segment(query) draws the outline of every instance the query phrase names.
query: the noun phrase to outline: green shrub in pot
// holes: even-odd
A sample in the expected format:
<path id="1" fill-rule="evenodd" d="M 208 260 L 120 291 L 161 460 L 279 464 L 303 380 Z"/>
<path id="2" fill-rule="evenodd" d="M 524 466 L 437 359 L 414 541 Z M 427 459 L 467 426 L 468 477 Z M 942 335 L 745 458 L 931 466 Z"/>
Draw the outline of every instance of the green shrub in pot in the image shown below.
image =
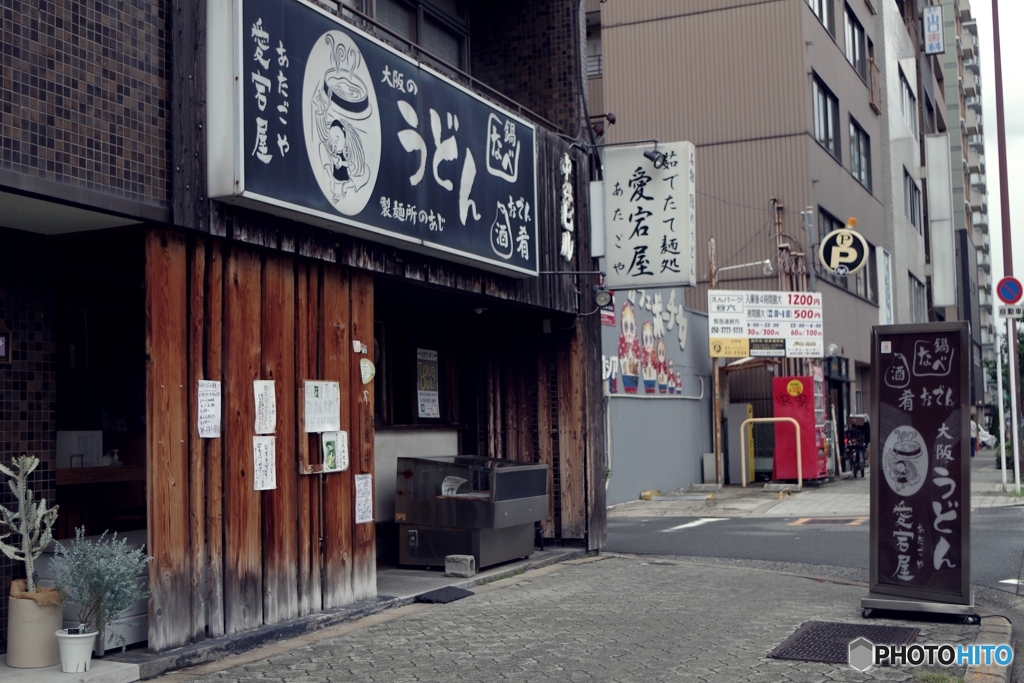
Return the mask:
<path id="1" fill-rule="evenodd" d="M 65 606 L 77 614 L 85 633 L 102 632 L 111 624 L 133 603 L 148 596 L 150 592 L 139 587 L 137 582 L 146 565 L 152 558 L 145 555 L 144 548 L 130 550 L 126 549 L 127 538 L 118 539 L 116 532 L 108 539 L 106 532 L 96 541 L 86 540 L 84 526 L 76 529 L 76 538 L 67 546 L 58 542 L 51 566 L 54 582 L 63 599 Z M 126 641 L 122 635 L 111 632 L 107 641 L 124 649 Z"/>

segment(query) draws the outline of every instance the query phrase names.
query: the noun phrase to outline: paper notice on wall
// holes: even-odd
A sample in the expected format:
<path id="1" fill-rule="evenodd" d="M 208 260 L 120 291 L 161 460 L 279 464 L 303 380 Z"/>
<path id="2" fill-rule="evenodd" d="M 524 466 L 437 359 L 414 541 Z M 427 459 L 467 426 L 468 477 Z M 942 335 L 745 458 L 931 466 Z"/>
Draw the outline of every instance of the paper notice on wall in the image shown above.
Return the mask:
<path id="1" fill-rule="evenodd" d="M 254 490 L 259 491 L 276 489 L 276 436 L 253 436 L 253 453 L 254 459 L 253 480 Z"/>
<path id="2" fill-rule="evenodd" d="M 198 413 L 197 417 L 199 438 L 219 438 L 221 434 L 221 407 L 222 403 L 221 392 L 221 385 L 220 381 L 198 380 Z"/>
<path id="3" fill-rule="evenodd" d="M 347 470 L 349 466 L 348 435 L 345 431 L 323 432 L 321 439 L 322 444 L 323 472 L 339 472 Z"/>
<path id="4" fill-rule="evenodd" d="M 340 431 L 340 382 L 312 381 L 304 381 L 305 431 L 309 433 L 334 432 Z"/>
<path id="5" fill-rule="evenodd" d="M 435 350 L 417 349 L 417 392 L 418 418 L 440 418 L 439 391 L 438 352 Z"/>
<path id="6" fill-rule="evenodd" d="M 255 407 L 255 434 L 273 434 L 276 430 L 276 410 L 275 381 L 257 380 L 254 383 Z"/>
<path id="7" fill-rule="evenodd" d="M 373 511 L 372 507 L 373 503 L 372 474 L 362 474 L 360 475 L 355 475 L 356 501 L 356 515 L 355 524 L 373 522 Z"/>

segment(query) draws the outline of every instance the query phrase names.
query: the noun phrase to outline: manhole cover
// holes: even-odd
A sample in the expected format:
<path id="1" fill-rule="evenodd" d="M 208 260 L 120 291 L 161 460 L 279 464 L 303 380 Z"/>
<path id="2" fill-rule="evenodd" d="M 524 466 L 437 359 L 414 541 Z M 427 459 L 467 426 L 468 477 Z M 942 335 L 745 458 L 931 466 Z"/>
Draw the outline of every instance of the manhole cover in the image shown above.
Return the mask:
<path id="1" fill-rule="evenodd" d="M 439 604 L 449 603 L 475 594 L 468 590 L 452 586 L 449 586 L 424 593 L 416 597 L 416 602 L 433 603 L 441 603 Z"/>
<path id="2" fill-rule="evenodd" d="M 795 632 L 768 655 L 771 658 L 843 664 L 848 663 L 849 653 L 849 643 L 862 636 L 874 644 L 905 645 L 912 643 L 918 634 L 920 629 L 904 627 L 871 625 L 855 623 L 821 622 L 807 622 L 799 627 Z"/>

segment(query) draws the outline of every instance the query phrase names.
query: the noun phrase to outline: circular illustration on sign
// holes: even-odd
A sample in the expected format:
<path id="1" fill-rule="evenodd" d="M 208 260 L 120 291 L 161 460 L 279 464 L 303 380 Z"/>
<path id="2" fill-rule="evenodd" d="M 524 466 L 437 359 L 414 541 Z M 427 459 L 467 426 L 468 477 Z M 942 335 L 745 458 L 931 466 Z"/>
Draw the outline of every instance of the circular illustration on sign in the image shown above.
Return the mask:
<path id="1" fill-rule="evenodd" d="M 308 157 L 320 188 L 333 207 L 341 214 L 352 216 L 363 211 L 372 194 L 378 174 L 381 154 L 381 135 L 380 116 L 372 77 L 360 51 L 349 35 L 334 29 L 326 33 L 315 43 L 307 62 L 303 86 L 303 115 L 305 139 Z"/>
<path id="2" fill-rule="evenodd" d="M 787 385 L 787 391 L 790 396 L 795 397 L 799 396 L 803 393 L 804 389 L 803 383 L 799 380 L 791 380 Z"/>
<path id="3" fill-rule="evenodd" d="M 927 470 L 928 460 L 927 448 L 921 435 L 912 427 L 902 426 L 892 431 L 886 440 L 882 450 L 882 468 L 889 487 L 897 494 L 903 496 L 912 496 L 922 487 Z"/>

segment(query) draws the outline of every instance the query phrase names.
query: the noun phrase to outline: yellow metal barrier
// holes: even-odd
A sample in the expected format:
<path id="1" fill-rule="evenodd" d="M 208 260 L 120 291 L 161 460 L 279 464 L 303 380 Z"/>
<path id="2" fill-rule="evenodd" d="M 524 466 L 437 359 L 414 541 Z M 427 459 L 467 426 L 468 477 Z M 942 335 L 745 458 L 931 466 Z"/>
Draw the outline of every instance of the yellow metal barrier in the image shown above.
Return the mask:
<path id="1" fill-rule="evenodd" d="M 798 481 L 797 488 L 799 492 L 802 488 L 802 459 L 801 436 L 800 425 L 795 419 L 787 417 L 775 417 L 771 418 L 750 418 L 741 422 L 740 429 L 741 469 L 742 487 L 746 488 L 747 484 L 746 467 L 746 439 L 743 438 L 744 431 L 748 424 L 761 423 L 772 423 L 787 422 L 793 424 L 796 430 L 797 466 Z"/>

